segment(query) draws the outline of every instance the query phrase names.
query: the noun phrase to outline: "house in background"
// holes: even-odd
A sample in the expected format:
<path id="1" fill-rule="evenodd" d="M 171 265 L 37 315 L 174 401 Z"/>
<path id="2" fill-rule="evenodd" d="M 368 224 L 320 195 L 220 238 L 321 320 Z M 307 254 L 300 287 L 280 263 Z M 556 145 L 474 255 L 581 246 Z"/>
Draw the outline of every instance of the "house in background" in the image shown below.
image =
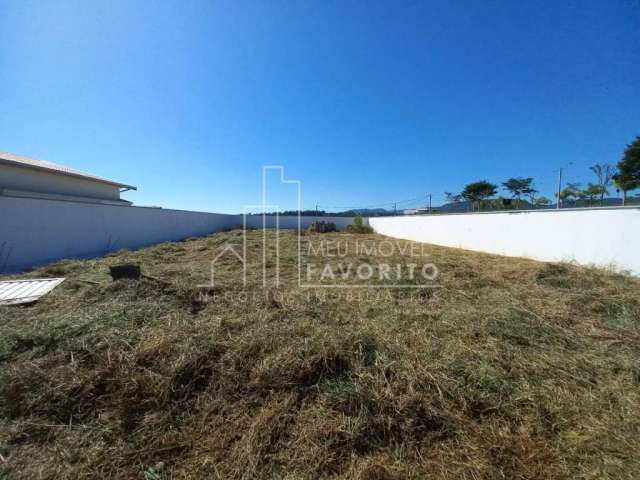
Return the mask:
<path id="1" fill-rule="evenodd" d="M 415 215 L 426 214 L 430 213 L 430 212 L 429 208 L 415 208 L 411 209 L 407 209 L 403 210 L 403 214 L 406 215 Z"/>
<path id="2" fill-rule="evenodd" d="M 127 185 L 93 175 L 58 164 L 9 153 L 0 152 L 0 195 L 12 197 L 35 198 L 76 202 L 128 206 L 133 203 L 120 197 L 121 193 L 128 190 L 138 190 L 135 186 Z"/>

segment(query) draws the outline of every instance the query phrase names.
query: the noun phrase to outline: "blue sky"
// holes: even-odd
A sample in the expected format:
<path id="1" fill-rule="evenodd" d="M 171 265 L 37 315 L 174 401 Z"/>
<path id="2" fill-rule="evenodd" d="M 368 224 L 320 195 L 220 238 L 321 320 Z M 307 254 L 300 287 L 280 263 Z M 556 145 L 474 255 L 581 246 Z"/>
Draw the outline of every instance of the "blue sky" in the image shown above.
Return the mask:
<path id="1" fill-rule="evenodd" d="M 569 164 L 567 180 L 586 182 L 592 179 L 587 167 L 597 162 L 616 163 L 625 145 L 640 133 L 640 4 L 636 1 L 513 2 L 509 1 L 447 2 L 299 1 L 19 1 L 0 0 L 0 149 L 52 161 L 139 186 L 139 191 L 126 196 L 138 204 L 222 212 L 240 212 L 244 204 L 259 203 L 262 165 L 284 164 L 288 177 L 303 181 L 303 207 L 380 205 L 433 194 L 434 204 L 441 203 L 445 191 L 459 192 L 465 184 L 482 178 L 499 183 L 510 176 L 533 176 L 544 195 L 552 196 L 558 167 Z M 293 192 L 282 190 L 268 200 L 285 208 L 295 208 Z M 399 208 L 425 201 L 399 203 Z"/>

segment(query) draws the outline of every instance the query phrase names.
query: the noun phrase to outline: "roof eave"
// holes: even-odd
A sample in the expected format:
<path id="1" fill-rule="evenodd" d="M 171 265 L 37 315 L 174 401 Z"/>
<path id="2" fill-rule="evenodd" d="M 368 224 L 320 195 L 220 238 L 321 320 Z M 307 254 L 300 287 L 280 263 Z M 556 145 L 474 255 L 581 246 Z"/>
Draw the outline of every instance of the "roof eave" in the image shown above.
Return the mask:
<path id="1" fill-rule="evenodd" d="M 104 179 L 86 176 L 70 172 L 51 169 L 35 165 L 30 165 L 4 158 L 0 158 L 0 164 L 6 164 L 12 166 L 46 172 L 52 174 L 67 176 L 78 178 L 88 181 L 110 185 L 115 187 L 124 188 L 137 191 L 137 187 Z"/>

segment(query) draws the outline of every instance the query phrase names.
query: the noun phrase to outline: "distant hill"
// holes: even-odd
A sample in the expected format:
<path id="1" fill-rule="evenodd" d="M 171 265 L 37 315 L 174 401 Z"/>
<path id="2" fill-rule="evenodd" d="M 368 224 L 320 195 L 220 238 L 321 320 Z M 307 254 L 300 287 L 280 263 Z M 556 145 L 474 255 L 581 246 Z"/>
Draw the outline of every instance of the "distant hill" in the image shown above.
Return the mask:
<path id="1" fill-rule="evenodd" d="M 393 215 L 393 212 L 382 208 L 377 208 L 373 209 L 356 209 L 339 212 L 327 212 L 323 210 L 303 210 L 299 212 L 298 211 L 287 211 L 277 212 L 281 216 L 295 216 L 299 213 L 302 216 L 326 216 L 349 217 L 357 215 L 366 216 L 376 216 Z M 276 214 L 276 212 L 269 212 L 265 214 L 271 216 Z M 251 213 L 248 215 L 261 215 L 261 213 Z"/>

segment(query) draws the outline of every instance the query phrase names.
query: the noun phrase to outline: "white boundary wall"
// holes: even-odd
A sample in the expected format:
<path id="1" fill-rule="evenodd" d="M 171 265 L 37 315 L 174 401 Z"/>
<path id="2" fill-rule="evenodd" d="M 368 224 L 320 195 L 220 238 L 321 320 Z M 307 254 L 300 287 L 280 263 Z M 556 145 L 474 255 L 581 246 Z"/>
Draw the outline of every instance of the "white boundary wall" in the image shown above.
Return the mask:
<path id="1" fill-rule="evenodd" d="M 368 222 L 378 233 L 392 237 L 509 256 L 525 257 L 545 261 L 573 261 L 580 264 L 614 268 L 629 271 L 635 275 L 640 275 L 640 208 L 634 207 L 623 208 L 573 209 L 487 213 L 394 217 L 371 217 Z"/>
<path id="2" fill-rule="evenodd" d="M 104 205 L 50 200 L 0 197 L 0 271 L 16 271 L 63 258 L 94 257 L 123 248 L 136 248 L 155 243 L 206 234 L 231 227 L 238 223 L 236 216 L 154 208 Z"/>
<path id="3" fill-rule="evenodd" d="M 65 258 L 87 258 L 99 256 L 123 248 L 133 249 L 161 242 L 179 240 L 239 227 L 243 224 L 243 216 L 145 207 L 120 206 L 0 196 L 0 272 L 24 270 L 34 266 Z M 306 228 L 316 220 L 335 222 L 338 228 L 342 229 L 353 221 L 351 217 L 301 217 L 301 228 Z M 279 216 L 280 229 L 296 229 L 298 216 Z M 246 216 L 248 226 L 262 228 L 262 215 Z M 266 228 L 275 228 L 276 216 L 266 216 Z"/>

